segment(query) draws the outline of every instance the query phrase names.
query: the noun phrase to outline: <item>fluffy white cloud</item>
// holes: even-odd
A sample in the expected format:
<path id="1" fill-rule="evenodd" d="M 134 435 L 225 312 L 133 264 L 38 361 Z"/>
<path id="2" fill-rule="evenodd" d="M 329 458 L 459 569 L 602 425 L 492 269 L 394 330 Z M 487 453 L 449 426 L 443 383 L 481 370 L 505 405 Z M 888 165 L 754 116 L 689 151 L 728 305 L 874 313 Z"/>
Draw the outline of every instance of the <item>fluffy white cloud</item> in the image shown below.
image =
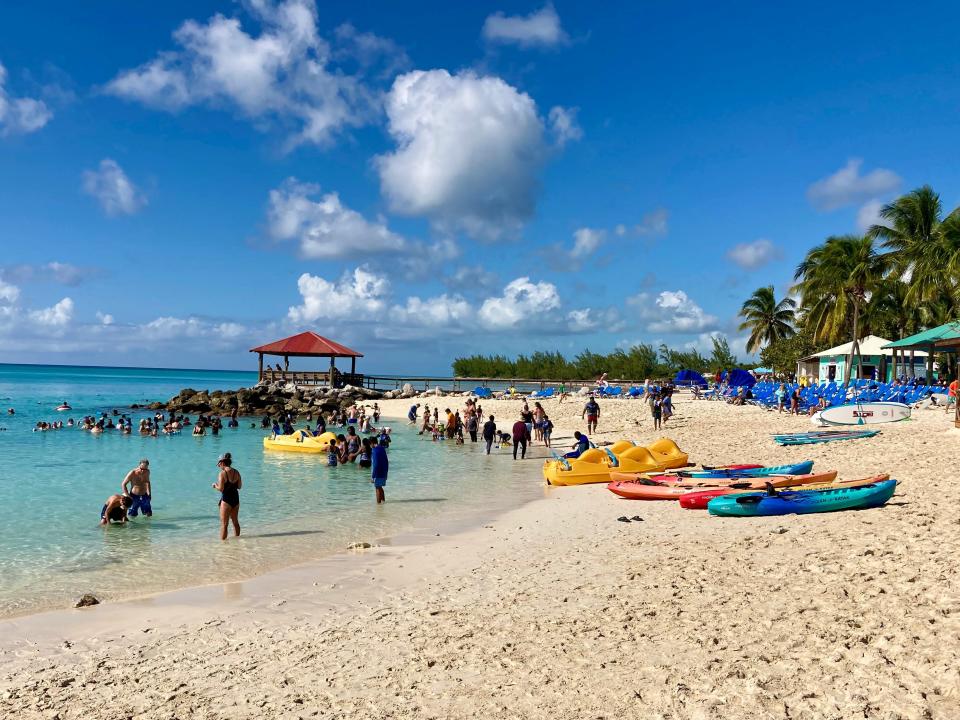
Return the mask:
<path id="1" fill-rule="evenodd" d="M 623 328 L 623 323 L 616 308 L 597 309 L 593 308 L 574 309 L 566 314 L 567 330 L 573 333 L 580 333 L 598 331 L 616 332 Z"/>
<path id="2" fill-rule="evenodd" d="M 398 325 L 407 326 L 420 326 L 442 328 L 464 325 L 474 316 L 474 310 L 468 301 L 461 296 L 444 294 L 423 300 L 416 296 L 408 297 L 405 304 L 394 306 L 390 311 L 388 328 Z"/>
<path id="3" fill-rule="evenodd" d="M 51 307 L 30 311 L 29 316 L 30 320 L 41 325 L 51 327 L 63 327 L 67 325 L 73 317 L 74 303 L 71 298 L 65 297 Z"/>
<path id="4" fill-rule="evenodd" d="M 687 333 L 704 331 L 717 324 L 718 318 L 707 313 L 681 289 L 676 291 L 664 291 L 653 297 L 647 293 L 641 293 L 627 299 L 627 303 L 638 308 L 640 320 L 649 332 L 676 333 Z"/>
<path id="5" fill-rule="evenodd" d="M 343 257 L 359 252 L 368 253 L 390 252 L 404 249 L 404 239 L 388 229 L 383 221 L 370 222 L 356 211 L 344 206 L 336 192 L 327 193 L 314 201 L 310 196 L 319 193 L 319 186 L 299 183 L 291 177 L 281 187 L 269 192 L 268 231 L 273 239 L 280 241 L 297 240 L 302 257 L 314 259 L 327 259 Z"/>
<path id="6" fill-rule="evenodd" d="M 532 283 L 528 277 L 520 277 L 507 284 L 501 296 L 486 298 L 478 312 L 478 317 L 482 325 L 490 330 L 513 328 L 522 324 L 526 321 L 558 309 L 560 305 L 560 297 L 556 286 L 547 282 Z"/>
<path id="7" fill-rule="evenodd" d="M 807 198 L 814 207 L 823 211 L 830 211 L 847 206 L 894 191 L 900 186 L 901 178 L 891 170 L 879 168 L 864 174 L 859 173 L 864 160 L 857 158 L 849 159 L 845 166 L 829 176 L 817 181 L 810 185 L 807 191 Z"/>
<path id="8" fill-rule="evenodd" d="M 13 98 L 6 90 L 7 70 L 0 62 L 0 136 L 32 133 L 44 127 L 52 118 L 53 114 L 42 100 L 26 97 Z"/>
<path id="9" fill-rule="evenodd" d="M 547 157 L 543 123 L 531 98 L 498 78 L 478 76 L 471 72 L 452 75 L 445 70 L 414 71 L 397 77 L 386 99 L 389 132 L 398 144 L 396 151 L 376 158 L 382 189 L 392 209 L 401 214 L 427 216 L 440 228 L 461 229 L 475 237 L 493 239 L 515 231 L 534 213 L 541 169 Z"/>
<path id="10" fill-rule="evenodd" d="M 298 280 L 298 289 L 302 298 L 302 305 L 289 308 L 288 319 L 295 323 L 301 323 L 345 318 L 356 314 L 359 321 L 371 321 L 379 318 L 379 314 L 386 308 L 389 284 L 385 276 L 379 275 L 363 267 L 358 267 L 351 273 L 345 273 L 338 282 L 330 282 L 321 277 L 303 273 Z"/>
<path id="11" fill-rule="evenodd" d="M 12 304 L 16 302 L 20 295 L 20 289 L 16 286 L 0 279 L 0 302 L 7 304 Z"/>
<path id="12" fill-rule="evenodd" d="M 602 243 L 605 234 L 604 231 L 590 228 L 579 228 L 574 233 L 574 243 L 570 253 L 570 257 L 575 260 L 584 258 L 594 253 Z"/>
<path id="13" fill-rule="evenodd" d="M 561 25 L 560 19 L 552 4 L 547 3 L 543 8 L 525 16 L 506 16 L 501 11 L 486 17 L 483 28 L 483 37 L 490 42 L 509 44 L 516 44 L 522 47 L 530 47 L 534 46 L 549 47 L 565 43 L 568 38 Z"/>
<path id="14" fill-rule="evenodd" d="M 332 49 L 318 34 L 314 0 L 287 0 L 277 3 L 267 0 L 250 0 L 243 5 L 261 25 L 259 35 L 244 31 L 239 20 L 216 14 L 205 23 L 186 21 L 173 35 L 179 49 L 161 54 L 139 67 L 120 73 L 106 88 L 109 93 L 172 112 L 191 105 L 227 106 L 235 108 L 242 114 L 257 121 L 272 118 L 299 126 L 290 140 L 291 146 L 304 142 L 325 143 L 342 127 L 361 125 L 375 114 L 375 97 L 357 78 L 330 67 Z M 369 38 L 363 46 L 369 48 Z"/>
<path id="15" fill-rule="evenodd" d="M 86 170 L 82 176 L 82 187 L 83 191 L 96 199 L 108 216 L 127 215 L 135 214 L 147 204 L 146 198 L 114 160 L 108 158 L 101 161 L 97 170 Z"/>
<path id="16" fill-rule="evenodd" d="M 108 313 L 104 313 L 98 310 L 95 315 L 98 321 L 103 325 L 107 326 L 115 324 L 115 319 L 113 315 Z"/>
<path id="17" fill-rule="evenodd" d="M 782 255 L 781 249 L 767 239 L 761 238 L 751 242 L 739 243 L 728 251 L 727 256 L 734 263 L 744 269 L 751 270 L 761 267 L 772 261 L 779 259 Z"/>
<path id="18" fill-rule="evenodd" d="M 567 142 L 579 140 L 583 137 L 583 131 L 577 121 L 577 117 L 578 108 L 566 108 L 559 106 L 555 106 L 548 112 L 548 119 L 551 131 L 555 141 L 560 147 L 564 146 Z"/>

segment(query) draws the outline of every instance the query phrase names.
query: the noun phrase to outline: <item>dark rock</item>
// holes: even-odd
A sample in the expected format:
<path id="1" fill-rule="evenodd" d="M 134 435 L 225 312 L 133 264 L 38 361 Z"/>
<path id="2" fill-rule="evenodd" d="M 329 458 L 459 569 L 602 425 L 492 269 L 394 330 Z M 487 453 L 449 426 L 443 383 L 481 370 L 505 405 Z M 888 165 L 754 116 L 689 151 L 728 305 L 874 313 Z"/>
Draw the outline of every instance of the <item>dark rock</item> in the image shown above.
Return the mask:
<path id="1" fill-rule="evenodd" d="M 75 605 L 76 608 L 88 607 L 100 604 L 100 601 L 96 597 L 91 594 L 84 594 L 77 602 Z"/>

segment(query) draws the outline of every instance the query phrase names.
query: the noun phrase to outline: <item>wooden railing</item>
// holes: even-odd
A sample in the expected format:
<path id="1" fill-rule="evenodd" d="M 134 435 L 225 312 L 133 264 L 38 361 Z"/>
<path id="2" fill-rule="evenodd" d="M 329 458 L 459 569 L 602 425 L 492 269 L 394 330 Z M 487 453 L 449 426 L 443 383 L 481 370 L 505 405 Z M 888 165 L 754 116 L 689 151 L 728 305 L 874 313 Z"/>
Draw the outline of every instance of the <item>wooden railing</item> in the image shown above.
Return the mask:
<path id="1" fill-rule="evenodd" d="M 280 370 L 265 368 L 262 374 L 262 381 L 267 382 L 291 382 L 297 385 L 308 386 L 314 386 L 329 385 L 329 372 Z M 347 384 L 358 386 L 363 386 L 365 380 L 364 375 L 347 373 L 336 371 L 336 386 L 341 387 Z"/>

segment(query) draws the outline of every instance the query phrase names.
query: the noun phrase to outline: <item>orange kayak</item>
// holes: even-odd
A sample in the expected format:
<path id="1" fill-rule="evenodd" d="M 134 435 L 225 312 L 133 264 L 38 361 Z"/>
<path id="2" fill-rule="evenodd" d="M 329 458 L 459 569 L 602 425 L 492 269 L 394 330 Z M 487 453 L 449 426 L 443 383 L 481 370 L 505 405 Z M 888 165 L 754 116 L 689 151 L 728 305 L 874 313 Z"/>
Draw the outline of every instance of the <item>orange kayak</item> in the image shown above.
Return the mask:
<path id="1" fill-rule="evenodd" d="M 681 482 L 662 483 L 647 479 L 614 481 L 608 484 L 607 489 L 619 496 L 627 499 L 664 500 L 678 499 L 685 494 L 698 491 L 719 490 L 727 490 L 731 492 L 764 490 L 769 484 L 776 488 L 782 488 L 830 483 L 837 477 L 836 470 L 802 475 L 771 476 L 762 478 L 746 478 L 702 481 L 688 480 Z"/>

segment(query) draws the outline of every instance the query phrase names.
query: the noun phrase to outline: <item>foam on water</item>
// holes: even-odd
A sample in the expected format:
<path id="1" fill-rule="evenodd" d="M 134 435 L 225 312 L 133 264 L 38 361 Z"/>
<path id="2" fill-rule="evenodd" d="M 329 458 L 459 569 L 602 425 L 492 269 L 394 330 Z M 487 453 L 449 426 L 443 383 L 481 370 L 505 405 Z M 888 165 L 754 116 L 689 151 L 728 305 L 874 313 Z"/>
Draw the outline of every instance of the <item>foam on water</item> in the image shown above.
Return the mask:
<path id="1" fill-rule="evenodd" d="M 218 436 L 141 437 L 108 431 L 99 436 L 70 428 L 57 431 L 31 432 L 36 421 L 75 418 L 116 409 L 132 415 L 135 429 L 141 414 L 124 409 L 131 404 L 166 398 L 189 386 L 201 389 L 235 388 L 250 383 L 251 373 L 18 366 L 0 366 L 0 409 L 14 406 L 17 415 L 0 418 L 0 498 L 0 616 L 64 606 L 88 591 L 111 600 L 196 584 L 237 579 L 341 550 L 353 540 L 369 540 L 419 528 L 443 515 L 447 518 L 513 506 L 542 492 L 529 463 L 518 464 L 483 455 L 479 446 L 432 443 L 396 420 L 390 454 L 391 467 L 386 506 L 376 507 L 368 474 L 353 466 L 328 468 L 322 456 L 265 452 L 262 447 L 263 430 L 250 428 L 250 419 Z M 144 456 L 151 460 L 154 518 L 138 518 L 123 526 L 99 527 L 99 510 L 105 498 L 119 490 L 123 477 Z M 229 450 L 244 480 L 241 501 L 242 538 L 222 543 L 218 540 L 218 494 L 210 487 L 217 475 L 216 458 Z M 73 411 L 59 414 L 54 409 L 63 400 L 70 401 Z"/>

